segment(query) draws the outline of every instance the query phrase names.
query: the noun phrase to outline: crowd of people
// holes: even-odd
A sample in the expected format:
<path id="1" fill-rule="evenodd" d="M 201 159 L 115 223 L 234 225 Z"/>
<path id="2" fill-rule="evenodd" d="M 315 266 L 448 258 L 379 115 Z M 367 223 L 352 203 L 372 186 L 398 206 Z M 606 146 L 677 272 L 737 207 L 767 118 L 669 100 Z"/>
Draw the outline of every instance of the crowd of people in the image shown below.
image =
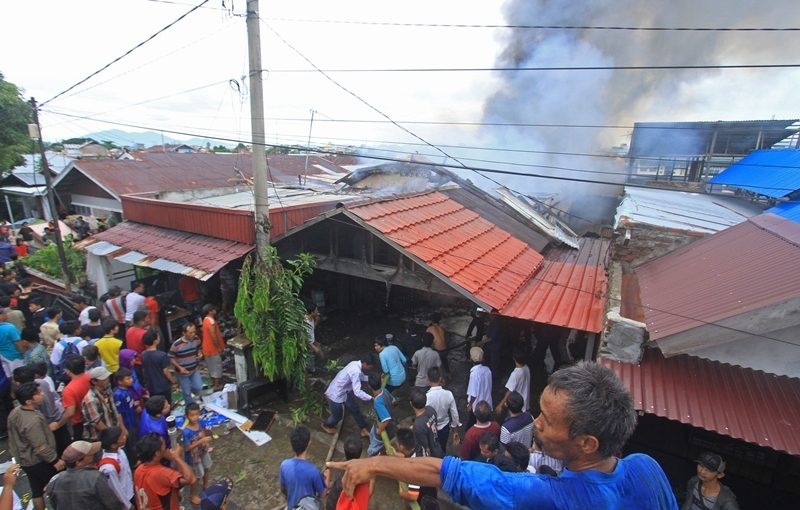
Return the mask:
<path id="1" fill-rule="evenodd" d="M 433 317 L 422 336 L 419 348 L 409 353 L 391 342 L 392 335 L 375 339 L 373 352 L 367 352 L 338 371 L 326 389 L 329 412 L 321 427 L 326 433 L 335 433 L 347 409 L 360 432 L 344 438 L 345 462 L 331 462 L 321 471 L 306 459 L 309 433 L 305 426 L 292 430 L 290 439 L 295 456 L 281 463 L 280 484 L 290 509 L 336 508 L 366 508 L 376 475 L 400 481 L 398 496 L 401 501 L 415 502 L 423 509 L 438 508 L 437 490 L 443 489 L 452 500 L 475 510 L 503 508 L 625 508 L 678 509 L 676 499 L 664 472 L 653 459 L 644 454 L 621 455 L 622 448 L 636 426 L 636 416 L 630 394 L 611 370 L 591 362 L 582 362 L 554 371 L 541 395 L 533 395 L 528 360 L 532 352 L 522 342 L 512 348 L 513 369 L 507 374 L 492 374 L 492 367 L 503 366 L 495 357 L 491 366 L 484 363 L 486 339 L 479 337 L 468 350 L 471 364 L 465 402 L 457 402 L 452 392 L 443 386 L 451 366 L 446 362 L 448 349 L 438 315 Z M 737 509 L 735 497 L 720 481 L 726 466 L 719 455 L 708 452 L 698 459 L 698 476 L 689 481 L 688 498 L 681 510 Z M 393 415 L 403 393 L 413 414 L 410 428 L 399 428 Z M 369 424 L 358 402 L 371 403 L 376 421 Z M 365 459 L 362 455 L 362 440 L 369 440 Z M 459 413 L 459 406 L 468 411 L 464 421 Z M 536 418 L 531 411 L 538 398 Z M 417 373 L 407 378 L 407 369 Z"/>
<path id="2" fill-rule="evenodd" d="M 152 324 L 142 282 L 134 282 L 129 294 L 113 288 L 96 307 L 79 295 L 71 300 L 77 320 L 65 320 L 62 308 L 44 306 L 45 298 L 27 279 L 17 279 L 13 270 L 6 269 L 0 289 L 0 433 L 8 437 L 8 450 L 14 462 L 5 475 L 4 492 L 10 491 L 20 470 L 28 477 L 34 509 L 44 510 L 46 497 L 54 509 L 177 509 L 181 488 L 186 487 L 188 502 L 205 510 L 224 508 L 232 483 L 227 478 L 211 485 L 209 481 L 211 432 L 201 424 L 199 400 L 205 390 L 199 373 L 202 365 L 208 370 L 214 390 L 222 387 L 221 353 L 226 348 L 216 318 L 216 305 L 202 305 L 203 323 L 186 322 L 181 337 L 161 350 L 162 332 Z M 172 411 L 173 391 L 179 390 L 185 403 L 185 422 L 182 428 L 175 427 Z"/>

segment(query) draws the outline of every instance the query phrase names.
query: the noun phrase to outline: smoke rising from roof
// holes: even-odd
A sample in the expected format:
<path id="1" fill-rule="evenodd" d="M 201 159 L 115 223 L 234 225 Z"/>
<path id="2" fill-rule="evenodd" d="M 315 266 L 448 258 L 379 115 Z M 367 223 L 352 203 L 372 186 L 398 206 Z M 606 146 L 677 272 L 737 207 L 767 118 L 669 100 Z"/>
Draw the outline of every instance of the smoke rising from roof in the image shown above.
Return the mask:
<path id="1" fill-rule="evenodd" d="M 679 119 L 652 118 L 669 116 L 670 107 L 691 108 L 693 86 L 705 80 L 730 78 L 730 93 L 734 93 L 737 73 L 766 73 L 770 71 L 693 70 L 617 70 L 501 73 L 501 87 L 484 104 L 484 122 L 568 124 L 632 125 L 634 121 Z M 498 67 L 680 65 L 769 63 L 785 61 L 792 46 L 793 33 L 747 32 L 673 32 L 588 30 L 513 29 L 503 33 L 507 44 L 497 60 Z M 660 1 L 656 0 L 512 0 L 504 6 L 507 24 L 593 26 L 781 27 L 800 16 L 800 3 L 784 0 L 756 4 L 747 0 L 724 0 L 700 2 L 689 0 Z M 481 135 L 485 141 L 500 146 L 515 146 L 527 149 L 581 153 L 599 153 L 622 141 L 629 132 L 609 129 L 537 128 L 486 128 Z M 608 197 L 619 193 L 619 187 L 519 177 L 498 179 L 520 192 L 558 192 L 574 214 L 594 220 L 608 217 Z M 620 160 L 571 156 L 527 155 L 520 162 L 615 173 L 620 175 L 583 173 L 552 169 L 548 171 L 536 169 L 531 172 L 617 182 L 622 182 L 626 163 Z M 703 104 L 696 104 L 697 118 L 703 115 Z"/>

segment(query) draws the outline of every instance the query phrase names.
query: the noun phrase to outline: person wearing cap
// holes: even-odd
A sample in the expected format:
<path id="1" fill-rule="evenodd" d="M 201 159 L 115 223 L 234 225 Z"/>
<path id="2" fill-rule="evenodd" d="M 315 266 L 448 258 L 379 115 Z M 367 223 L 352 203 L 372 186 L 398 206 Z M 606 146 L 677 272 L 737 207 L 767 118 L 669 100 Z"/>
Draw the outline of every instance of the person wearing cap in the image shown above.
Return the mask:
<path id="1" fill-rule="evenodd" d="M 687 484 L 686 499 L 680 510 L 740 510 L 735 494 L 726 486 L 719 481 L 725 476 L 726 463 L 720 455 L 712 452 L 705 452 L 696 459 L 697 465 L 697 475 L 691 478 Z"/>
<path id="2" fill-rule="evenodd" d="M 35 382 L 27 382 L 20 385 L 16 390 L 16 397 L 20 405 L 10 413 L 8 418 L 9 450 L 11 454 L 22 467 L 29 480 L 35 510 L 41 510 L 45 508 L 43 497 L 45 487 L 50 480 L 63 465 L 58 462 L 55 437 L 49 427 L 46 418 L 37 409 L 44 399 L 42 391 Z"/>
<path id="3" fill-rule="evenodd" d="M 406 381 L 406 375 L 405 366 L 407 359 L 397 346 L 389 344 L 387 337 L 377 337 L 374 342 L 374 347 L 379 356 L 380 363 L 383 373 L 388 375 L 388 380 L 385 387 L 390 393 L 394 392 Z"/>
<path id="4" fill-rule="evenodd" d="M 101 442 L 89 442 L 81 440 L 74 442 L 68 446 L 62 455 L 62 459 L 68 468 L 54 477 L 47 486 L 46 493 L 54 508 L 59 509 L 102 510 L 124 510 L 125 506 L 110 486 L 106 478 L 96 467 L 101 455 Z"/>
<path id="5" fill-rule="evenodd" d="M 470 370 L 467 391 L 467 406 L 468 416 L 466 426 L 468 428 L 472 427 L 476 422 L 475 409 L 476 404 L 482 401 L 487 403 L 490 407 L 493 405 L 492 396 L 492 373 L 488 366 L 483 364 L 484 352 L 481 347 L 472 347 L 469 352 L 470 360 L 475 364 Z"/>
<path id="6" fill-rule="evenodd" d="M 84 421 L 85 436 L 92 440 L 98 440 L 101 432 L 109 427 L 119 427 L 127 434 L 126 428 L 114 404 L 114 400 L 110 390 L 110 380 L 111 372 L 106 368 L 102 366 L 89 370 L 90 388 L 82 400 L 82 410 Z"/>

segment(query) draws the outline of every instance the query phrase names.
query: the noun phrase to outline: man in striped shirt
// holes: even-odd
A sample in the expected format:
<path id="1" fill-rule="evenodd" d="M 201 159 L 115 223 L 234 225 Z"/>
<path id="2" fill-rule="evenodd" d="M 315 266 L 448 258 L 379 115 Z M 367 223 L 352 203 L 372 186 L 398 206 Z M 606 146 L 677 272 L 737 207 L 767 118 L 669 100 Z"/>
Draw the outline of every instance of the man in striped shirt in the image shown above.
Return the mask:
<path id="1" fill-rule="evenodd" d="M 198 368 L 199 361 L 202 356 L 201 347 L 201 341 L 197 336 L 196 325 L 192 323 L 186 323 L 183 328 L 183 336 L 177 339 L 172 345 L 169 352 L 170 361 L 176 371 L 177 379 L 186 404 L 194 403 L 193 393 L 199 395 L 202 390 L 202 380 Z"/>

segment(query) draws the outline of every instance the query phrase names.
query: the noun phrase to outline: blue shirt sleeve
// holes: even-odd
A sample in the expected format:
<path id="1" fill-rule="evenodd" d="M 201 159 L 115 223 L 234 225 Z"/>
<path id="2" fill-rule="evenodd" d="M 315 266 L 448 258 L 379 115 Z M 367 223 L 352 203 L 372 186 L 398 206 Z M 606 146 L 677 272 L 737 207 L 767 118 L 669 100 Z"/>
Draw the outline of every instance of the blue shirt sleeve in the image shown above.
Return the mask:
<path id="1" fill-rule="evenodd" d="M 385 390 L 380 398 L 374 399 L 374 408 L 379 421 L 382 422 L 388 419 L 392 419 L 386 403 L 387 397 Z"/>
<path id="2" fill-rule="evenodd" d="M 442 487 L 455 502 L 475 510 L 504 509 L 552 509 L 552 499 L 546 496 L 551 495 L 550 486 L 540 475 L 525 473 L 508 473 L 500 471 L 496 466 L 490 464 L 461 460 L 455 457 L 446 457 L 443 462 L 440 477 Z"/>

